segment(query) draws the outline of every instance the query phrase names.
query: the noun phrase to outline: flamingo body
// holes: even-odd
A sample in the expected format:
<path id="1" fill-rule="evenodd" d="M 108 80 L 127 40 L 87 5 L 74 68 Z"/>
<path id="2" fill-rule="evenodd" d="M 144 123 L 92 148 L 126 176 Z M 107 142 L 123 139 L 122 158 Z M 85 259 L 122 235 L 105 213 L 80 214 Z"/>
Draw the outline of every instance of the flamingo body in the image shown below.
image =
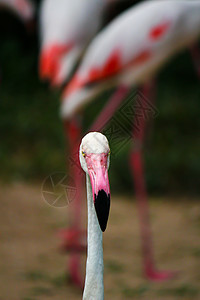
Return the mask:
<path id="1" fill-rule="evenodd" d="M 96 33 L 100 27 L 104 9 L 108 4 L 108 0 L 72 0 L 61 0 L 57 1 L 53 0 L 43 0 L 41 8 L 40 20 L 41 26 L 41 46 L 40 73 L 41 78 L 46 78 L 51 80 L 52 84 L 59 85 L 69 76 L 76 62 L 91 39 Z"/>

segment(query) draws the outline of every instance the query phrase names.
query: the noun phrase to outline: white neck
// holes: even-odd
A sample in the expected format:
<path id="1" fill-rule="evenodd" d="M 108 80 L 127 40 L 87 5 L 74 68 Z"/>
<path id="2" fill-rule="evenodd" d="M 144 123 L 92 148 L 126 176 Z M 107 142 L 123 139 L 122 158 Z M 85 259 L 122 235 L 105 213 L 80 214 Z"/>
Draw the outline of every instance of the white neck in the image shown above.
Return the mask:
<path id="1" fill-rule="evenodd" d="M 103 272 L 104 268 L 103 261 L 103 255 L 102 236 L 102 232 L 99 225 L 94 205 L 91 185 L 89 175 L 86 175 L 87 194 L 88 214 L 88 243 L 87 258 L 86 271 L 85 286 L 83 296 L 83 300 L 104 300 L 104 293 Z"/>

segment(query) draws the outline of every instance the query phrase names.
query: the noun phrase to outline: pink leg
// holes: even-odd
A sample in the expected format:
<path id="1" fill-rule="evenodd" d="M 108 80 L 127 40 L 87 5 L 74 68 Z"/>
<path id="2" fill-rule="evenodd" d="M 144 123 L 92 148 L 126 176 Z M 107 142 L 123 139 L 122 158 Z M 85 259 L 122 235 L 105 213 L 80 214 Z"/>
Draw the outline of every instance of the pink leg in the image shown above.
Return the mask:
<path id="1" fill-rule="evenodd" d="M 130 159 L 135 188 L 136 198 L 138 206 L 139 215 L 141 232 L 142 242 L 142 246 L 144 261 L 144 273 L 147 278 L 151 280 L 158 281 L 162 281 L 170 279 L 174 277 L 175 273 L 167 271 L 156 271 L 153 255 L 152 234 L 150 228 L 150 222 L 148 200 L 144 176 L 143 160 L 142 155 L 142 151 L 145 134 L 146 121 L 144 114 L 141 114 L 141 111 L 135 111 L 136 116 L 139 115 L 144 115 L 139 120 L 139 129 L 137 121 L 138 123 L 137 117 L 134 123 L 133 133 L 134 141 L 135 146 L 131 154 Z M 150 83 L 143 87 L 143 96 L 147 99 L 152 101 L 154 95 L 152 93 L 154 89 L 154 84 Z M 144 102 L 144 98 L 142 97 L 139 99 Z M 140 103 L 143 108 L 145 103 Z"/>
<path id="2" fill-rule="evenodd" d="M 85 233 L 81 229 L 81 213 L 82 207 L 81 196 L 82 188 L 81 190 L 82 184 L 82 172 L 80 172 L 80 168 L 74 164 L 70 169 L 70 174 L 74 180 L 75 184 L 77 188 L 75 197 L 69 207 L 71 210 L 70 216 L 71 218 L 71 228 L 60 232 L 60 236 L 64 239 L 63 243 L 63 247 L 66 251 L 70 252 L 69 263 L 69 268 L 70 278 L 73 284 L 77 286 L 82 289 L 83 287 L 83 278 L 81 272 L 81 252 L 85 252 L 86 246 L 81 244 L 81 238 L 83 234 L 85 237 Z M 78 153 L 77 140 L 80 140 L 81 132 L 80 126 L 78 121 L 74 119 L 70 123 L 65 121 L 65 131 L 66 139 L 68 139 L 70 143 L 70 158 L 76 162 L 74 163 L 79 163 L 78 157 Z"/>

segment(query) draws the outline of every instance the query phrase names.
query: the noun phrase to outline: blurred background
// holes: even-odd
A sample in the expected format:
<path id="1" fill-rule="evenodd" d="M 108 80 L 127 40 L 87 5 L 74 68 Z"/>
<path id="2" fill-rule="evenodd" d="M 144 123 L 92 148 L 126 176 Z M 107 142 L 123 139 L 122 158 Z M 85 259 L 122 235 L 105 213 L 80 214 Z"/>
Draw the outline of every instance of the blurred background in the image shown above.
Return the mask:
<path id="1" fill-rule="evenodd" d="M 55 90 L 39 80 L 38 72 L 39 38 L 37 21 L 28 28 L 10 11 L 1 9 L 0 14 L 0 169 L 0 195 L 1 199 L 0 226 L 0 253 L 1 257 L 0 268 L 0 299 L 21 299 L 25 300 L 38 299 L 81 299 L 81 293 L 67 281 L 66 268 L 67 256 L 59 251 L 59 240 L 56 230 L 67 225 L 68 208 L 57 209 L 49 207 L 41 198 L 41 187 L 44 180 L 50 173 L 66 171 L 66 149 L 62 122 L 59 115 L 61 89 Z M 199 240 L 200 228 L 200 206 L 199 202 L 200 188 L 200 120 L 199 116 L 200 104 L 200 89 L 199 80 L 195 71 L 189 51 L 185 50 L 170 61 L 159 73 L 157 80 L 156 109 L 159 113 L 153 121 L 147 137 L 145 150 L 146 174 L 147 185 L 150 198 L 156 260 L 161 268 L 179 270 L 179 277 L 167 283 L 153 284 L 145 281 L 142 274 L 139 230 L 128 158 L 131 145 L 130 139 L 125 145 L 113 158 L 109 174 L 113 200 L 110 223 L 105 238 L 105 294 L 107 299 L 200 299 L 200 244 Z M 96 103 L 90 104 L 90 112 L 85 114 L 84 125 L 86 129 L 93 119 L 91 111 L 97 114 L 97 110 L 112 91 L 100 95 Z M 136 2 L 127 0 L 116 5 L 105 17 L 105 22 Z M 37 9 L 36 16 L 37 20 L 40 1 L 35 1 Z M 83 257 L 83 274 L 85 269 Z M 116 254 L 111 250 L 116 248 Z"/>

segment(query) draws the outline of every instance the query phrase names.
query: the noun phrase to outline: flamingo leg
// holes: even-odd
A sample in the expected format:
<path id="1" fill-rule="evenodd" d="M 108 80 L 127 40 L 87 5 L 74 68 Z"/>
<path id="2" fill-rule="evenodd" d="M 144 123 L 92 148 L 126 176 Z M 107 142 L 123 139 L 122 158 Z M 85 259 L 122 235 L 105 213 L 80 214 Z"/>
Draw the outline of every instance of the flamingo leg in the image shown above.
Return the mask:
<path id="1" fill-rule="evenodd" d="M 150 280 L 157 281 L 162 281 L 170 279 L 174 277 L 176 273 L 169 271 L 160 271 L 156 270 L 155 265 L 153 254 L 152 233 L 151 234 L 150 218 L 148 202 L 148 198 L 146 188 L 144 172 L 142 152 L 145 135 L 145 132 L 147 120 L 145 118 L 144 114 L 141 114 L 141 112 L 135 111 L 136 116 L 139 115 L 139 116 L 143 115 L 139 121 L 139 131 L 138 128 L 138 120 L 136 117 L 134 121 L 133 132 L 133 136 L 135 140 L 135 146 L 130 156 L 130 160 L 135 190 L 139 216 L 141 232 L 142 244 L 143 255 L 144 271 L 145 277 Z M 140 98 L 141 102 L 145 102 L 145 98 L 152 103 L 154 98 L 154 83 L 150 82 L 144 86 L 143 91 L 143 97 Z M 140 103 L 141 107 L 145 107 L 145 103 Z"/>
<path id="2" fill-rule="evenodd" d="M 64 241 L 64 247 L 66 251 L 70 251 L 69 264 L 69 269 L 70 279 L 72 283 L 82 289 L 83 289 L 83 278 L 81 272 L 81 252 L 84 252 L 86 248 L 85 246 L 81 245 L 81 237 L 84 233 L 81 229 L 81 216 L 82 204 L 81 200 L 82 174 L 81 170 L 79 167 L 78 151 L 78 147 L 77 140 L 80 140 L 81 134 L 81 128 L 80 123 L 77 119 L 73 119 L 72 121 L 64 123 L 66 140 L 67 138 L 70 143 L 70 156 L 71 164 L 69 172 L 74 181 L 76 189 L 76 193 L 72 203 L 71 202 L 68 209 L 71 209 L 70 216 L 71 218 L 70 223 L 72 224 L 70 229 L 65 230 L 62 234 Z"/>

